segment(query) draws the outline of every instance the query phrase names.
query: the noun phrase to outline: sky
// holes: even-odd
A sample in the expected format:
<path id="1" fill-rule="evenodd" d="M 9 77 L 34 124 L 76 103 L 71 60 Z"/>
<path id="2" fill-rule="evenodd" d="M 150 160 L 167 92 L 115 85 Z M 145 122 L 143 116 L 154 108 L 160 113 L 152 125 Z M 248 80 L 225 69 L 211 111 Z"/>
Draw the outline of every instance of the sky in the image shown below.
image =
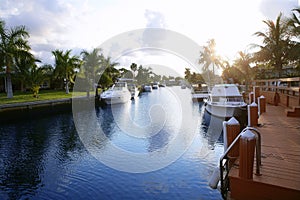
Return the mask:
<path id="1" fill-rule="evenodd" d="M 0 0 L 0 18 L 6 22 L 7 27 L 25 25 L 30 34 L 29 40 L 33 54 L 45 64 L 54 64 L 54 58 L 50 51 L 57 49 L 72 49 L 73 54 L 78 54 L 84 49 L 89 51 L 121 34 L 138 29 L 159 28 L 173 31 L 195 42 L 199 47 L 205 45 L 208 40 L 214 38 L 216 42 L 217 53 L 230 61 L 235 59 L 238 51 L 248 51 L 249 45 L 254 43 L 258 44 L 262 41 L 253 35 L 256 31 L 264 31 L 265 27 L 262 21 L 268 19 L 275 20 L 280 11 L 286 16 L 290 16 L 292 9 L 300 5 L 300 0 L 187 0 L 183 1 L 167 0 L 99 0 L 4 0 Z M 136 50 L 123 56 L 119 56 L 116 61 L 122 66 L 129 67 L 132 62 L 144 65 L 163 65 L 175 67 L 179 73 L 183 73 L 184 68 L 190 64 L 172 52 L 155 52 L 155 54 L 143 51 Z M 198 65 L 196 56 L 192 61 L 192 65 Z M 111 45 L 116 49 L 119 45 Z"/>

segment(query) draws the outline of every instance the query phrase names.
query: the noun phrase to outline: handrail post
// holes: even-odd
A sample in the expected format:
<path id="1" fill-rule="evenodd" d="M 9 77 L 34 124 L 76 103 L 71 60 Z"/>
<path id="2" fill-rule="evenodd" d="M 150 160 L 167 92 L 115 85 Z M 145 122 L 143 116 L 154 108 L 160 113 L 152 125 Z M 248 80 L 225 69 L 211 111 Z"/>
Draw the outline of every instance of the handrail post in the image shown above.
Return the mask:
<path id="1" fill-rule="evenodd" d="M 250 130 L 255 132 L 257 136 L 256 151 L 256 175 L 261 175 L 260 170 L 260 166 L 262 165 L 261 162 L 261 135 L 259 131 L 258 130 L 258 129 L 251 127 L 247 127 L 241 132 L 245 132 L 246 130 Z"/>
<path id="2" fill-rule="evenodd" d="M 255 175 L 261 176 L 260 170 L 261 162 L 261 135 L 257 128 L 250 127 L 246 127 L 246 128 L 242 130 L 239 134 L 229 146 L 224 153 L 220 158 L 219 162 L 220 176 L 221 190 L 222 196 L 225 200 L 226 196 L 226 192 L 227 188 L 225 188 L 224 175 L 223 163 L 225 159 L 229 159 L 227 155 L 228 155 L 229 152 L 237 142 L 240 138 L 242 133 L 246 131 L 247 130 L 253 130 L 257 137 L 256 146 L 256 171 Z M 230 169 L 228 166 L 228 161 L 225 162 L 225 168 L 226 166 L 227 174 Z"/>
<path id="3" fill-rule="evenodd" d="M 254 157 L 256 145 L 257 143 L 256 142 L 257 138 L 255 134 L 250 130 L 245 130 L 247 131 L 242 132 L 240 139 L 240 151 L 239 170 L 239 177 L 242 179 L 252 180 L 254 178 L 253 177 Z"/>

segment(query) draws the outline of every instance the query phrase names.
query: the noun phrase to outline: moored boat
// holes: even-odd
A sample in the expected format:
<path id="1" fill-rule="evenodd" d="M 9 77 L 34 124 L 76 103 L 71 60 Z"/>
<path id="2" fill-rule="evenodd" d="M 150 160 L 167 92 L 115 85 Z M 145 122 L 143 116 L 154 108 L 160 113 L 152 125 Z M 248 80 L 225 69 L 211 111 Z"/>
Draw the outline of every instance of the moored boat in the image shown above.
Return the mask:
<path id="1" fill-rule="evenodd" d="M 116 82 L 113 86 L 106 91 L 101 94 L 101 99 L 105 101 L 106 104 L 111 104 L 124 103 L 128 102 L 131 98 L 131 93 L 128 89 L 127 84 L 126 82 Z"/>
<path id="2" fill-rule="evenodd" d="M 143 86 L 143 91 L 146 92 L 151 92 L 152 90 L 152 86 L 150 85 L 147 85 Z"/>
<path id="3" fill-rule="evenodd" d="M 203 100 L 208 98 L 209 97 L 209 93 L 208 86 L 205 84 L 199 84 L 195 85 L 192 85 L 191 91 L 192 93 L 192 97 L 193 101 L 195 101 L 202 102 Z"/>
<path id="4" fill-rule="evenodd" d="M 136 81 L 135 79 L 127 78 L 120 78 L 119 77 L 118 82 L 125 82 L 127 83 L 127 87 L 131 94 L 131 99 L 134 99 L 138 97 L 139 91 L 136 85 Z"/>
<path id="5" fill-rule="evenodd" d="M 152 87 L 152 89 L 158 89 L 159 87 L 159 85 L 157 84 L 153 84 Z"/>
<path id="6" fill-rule="evenodd" d="M 228 118 L 233 117 L 236 113 L 240 113 L 242 110 L 246 110 L 246 108 L 247 104 L 245 103 L 241 94 L 239 91 L 237 86 L 233 84 L 220 84 L 213 87 L 205 104 L 205 110 L 210 114 L 217 117 Z"/>
<path id="7" fill-rule="evenodd" d="M 128 90 L 130 91 L 131 95 L 131 99 L 137 98 L 137 97 L 139 93 L 138 89 L 134 83 L 128 83 Z"/>

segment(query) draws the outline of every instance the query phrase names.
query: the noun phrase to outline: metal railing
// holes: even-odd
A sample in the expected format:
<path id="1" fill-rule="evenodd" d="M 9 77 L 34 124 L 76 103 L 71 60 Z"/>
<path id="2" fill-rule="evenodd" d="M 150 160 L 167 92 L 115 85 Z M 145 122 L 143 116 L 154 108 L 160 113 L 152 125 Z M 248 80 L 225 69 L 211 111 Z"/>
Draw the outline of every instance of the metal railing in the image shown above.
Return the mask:
<path id="1" fill-rule="evenodd" d="M 230 189 L 229 176 L 229 172 L 232 166 L 229 165 L 229 162 L 232 157 L 228 157 L 228 154 L 230 151 L 240 138 L 242 133 L 243 133 L 247 130 L 250 130 L 255 132 L 257 136 L 256 149 L 256 175 L 261 175 L 260 171 L 261 161 L 261 135 L 259 131 L 255 128 L 251 127 L 246 127 L 246 128 L 241 131 L 241 132 L 235 139 L 227 149 L 223 155 L 224 156 L 221 156 L 219 165 L 220 171 L 221 192 L 223 198 L 225 199 L 227 198 L 227 194 Z"/>

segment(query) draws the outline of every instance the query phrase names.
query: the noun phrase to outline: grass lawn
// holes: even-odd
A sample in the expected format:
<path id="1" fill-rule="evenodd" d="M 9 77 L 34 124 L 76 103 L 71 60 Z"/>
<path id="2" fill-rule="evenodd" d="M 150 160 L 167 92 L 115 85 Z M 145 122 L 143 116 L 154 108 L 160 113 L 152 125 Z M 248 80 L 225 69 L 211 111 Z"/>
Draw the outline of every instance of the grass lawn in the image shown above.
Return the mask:
<path id="1" fill-rule="evenodd" d="M 38 101 L 45 100 L 51 100 L 67 98 L 71 98 L 72 96 L 72 92 L 71 92 L 68 94 L 64 93 L 66 92 L 62 90 L 56 91 L 58 90 L 41 90 L 39 93 L 39 97 L 37 98 L 33 97 L 33 96 L 32 92 L 20 92 L 18 91 L 14 92 L 14 97 L 10 99 L 7 98 L 7 94 L 5 93 L 0 93 L 0 105 L 5 104 L 17 103 L 26 102 Z M 87 94 L 84 92 L 81 93 L 79 94 L 76 93 L 76 96 L 81 95 L 83 96 Z"/>

